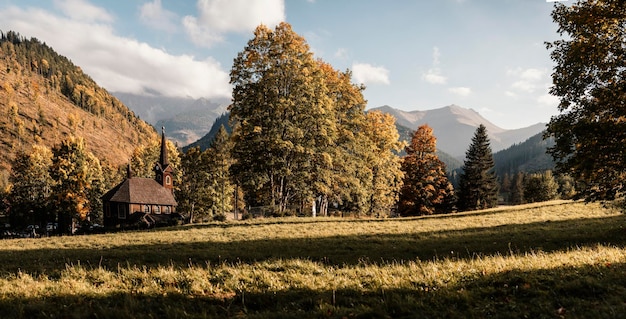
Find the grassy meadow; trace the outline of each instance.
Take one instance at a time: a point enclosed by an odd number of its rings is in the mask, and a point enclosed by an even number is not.
[[[291,218],[204,224],[154,230],[83,236],[0,240],[0,318],[399,318],[527,318],[626,318],[626,216],[617,210],[578,202],[556,201],[531,205],[507,207],[477,212],[415,218],[383,219]]]

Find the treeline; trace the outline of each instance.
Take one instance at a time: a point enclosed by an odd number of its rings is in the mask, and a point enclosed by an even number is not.
[[[99,117],[105,118],[116,124],[128,123],[141,133],[137,136],[139,144],[145,142],[142,138],[153,133],[153,128],[139,118],[116,98],[111,95],[104,89],[99,86],[78,67],[65,57],[57,53],[47,45],[34,38],[27,39],[13,31],[4,32],[0,31],[0,58],[4,60],[7,67],[6,71],[8,75],[13,74],[19,77],[26,77],[36,73],[45,78],[44,87],[39,87],[38,83],[25,83],[31,90],[35,90],[35,95],[52,91],[60,92],[77,106]],[[15,81],[2,83],[5,90],[12,86],[15,91],[23,82],[19,80]]]

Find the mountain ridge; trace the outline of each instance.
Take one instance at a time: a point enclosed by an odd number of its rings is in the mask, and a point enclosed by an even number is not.
[[[477,127],[482,124],[487,128],[493,153],[502,150],[516,143],[523,142],[532,136],[541,132],[545,129],[545,123],[539,123],[523,128],[511,130],[504,129],[492,123],[474,110],[452,104],[444,107],[428,110],[404,111],[386,105],[370,109],[367,111],[378,111],[392,115],[396,118],[397,124],[415,131],[420,125],[427,124],[433,128],[433,132],[438,141],[437,148],[459,159],[465,157],[465,152],[471,143],[471,139]]]

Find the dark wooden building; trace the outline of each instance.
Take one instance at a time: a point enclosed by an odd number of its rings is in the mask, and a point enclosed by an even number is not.
[[[177,204],[173,192],[173,169],[169,163],[164,129],[163,128],[159,162],[154,165],[155,179],[147,178],[133,177],[130,165],[128,167],[126,179],[102,196],[104,213],[104,224],[106,228],[149,227],[172,224],[183,218],[176,211]]]

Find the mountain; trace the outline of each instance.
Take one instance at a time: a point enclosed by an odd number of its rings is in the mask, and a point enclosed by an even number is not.
[[[499,127],[489,121],[472,109],[468,109],[455,105],[451,105],[441,108],[423,111],[402,111],[386,105],[370,110],[377,110],[391,115],[396,118],[397,124],[408,128],[414,130],[421,125],[427,124],[433,128],[434,135],[437,139],[437,147],[442,151],[460,159],[464,158],[466,150],[470,146],[472,138],[477,127],[481,124],[485,126],[489,135],[492,151],[496,152],[510,146],[510,145],[521,142],[538,133],[542,132],[545,128],[545,124],[540,123],[524,128],[512,130],[507,130]]]
[[[220,99],[210,100],[202,98],[200,99],[167,97],[158,95],[149,96],[118,92],[112,93],[143,119],[150,123],[156,128],[165,127],[167,131],[168,137],[180,146],[185,146],[199,139],[207,133],[211,128],[212,123],[222,114],[227,111],[230,100],[226,99]]]
[[[201,151],[208,149],[213,141],[218,132],[220,127],[223,126],[229,134],[233,131],[229,125],[229,114],[228,112],[219,116],[213,123],[209,132],[201,138],[194,142],[182,148],[185,153],[189,148],[195,147],[199,147]]]
[[[555,144],[552,138],[543,140],[543,132],[529,138],[524,142],[515,144],[506,149],[500,151],[494,154],[495,171],[498,176],[502,177],[506,174],[512,175],[520,171],[530,173],[554,169],[555,164],[551,156],[547,153],[547,149]]]
[[[127,163],[135,147],[158,138],[156,132],[150,125],[139,118],[116,98],[99,86],[77,66],[67,58],[58,54],[54,50],[35,38],[27,39],[12,31],[5,33],[0,32],[0,102],[4,107],[4,116],[0,117],[0,169],[9,169],[14,155],[17,151],[30,149],[30,145],[37,144],[52,147],[71,135],[84,137],[86,148],[102,161],[115,167]]]

